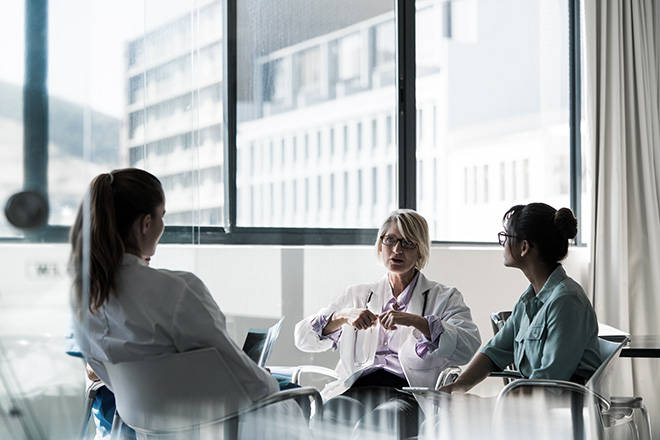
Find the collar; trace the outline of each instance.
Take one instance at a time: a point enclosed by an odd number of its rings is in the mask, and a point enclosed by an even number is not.
[[[404,306],[408,306],[412,296],[414,290],[418,281],[420,272],[418,270],[411,280],[409,284],[408,284],[400,295],[398,299],[395,299],[396,302]],[[393,295],[391,299],[394,299]],[[391,292],[391,287],[390,290]]]
[[[551,274],[540,291],[535,296],[533,288],[531,285],[529,286],[523,295],[522,300],[526,304],[534,298],[535,298],[545,304],[553,295],[557,286],[562,283],[567,276],[565,270],[562,265],[559,265]]]
[[[437,283],[431,281],[420,271],[418,271],[416,284],[411,290],[411,296],[408,305],[408,313],[423,314],[425,300],[428,293]],[[373,313],[379,313],[392,296],[387,272],[378,282],[374,284],[372,288],[378,299],[377,301],[372,300],[367,306]],[[375,309],[379,311],[374,312]]]
[[[128,253],[124,253],[121,260],[120,265],[122,266],[135,265],[139,265],[148,267],[148,264],[143,260],[139,257],[133,254]]]

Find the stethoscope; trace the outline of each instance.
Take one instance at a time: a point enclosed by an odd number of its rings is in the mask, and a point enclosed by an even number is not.
[[[358,356],[357,349],[358,330],[354,330],[354,365],[358,367],[362,367],[368,364],[370,360],[375,353],[371,353],[371,351],[375,351],[375,347],[372,345],[364,360],[358,360]],[[422,315],[424,317],[428,299],[428,296],[425,292],[423,295],[424,298],[421,317]],[[368,308],[374,293],[373,291],[370,291],[364,308]],[[362,332],[372,332],[377,327],[372,327]]]

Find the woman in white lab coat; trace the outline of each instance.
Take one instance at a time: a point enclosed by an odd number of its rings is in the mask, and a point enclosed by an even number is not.
[[[458,289],[427,279],[420,271],[429,259],[430,239],[426,220],[415,211],[402,209],[391,213],[380,228],[375,246],[378,257],[387,270],[385,276],[375,283],[361,284],[348,287],[346,292],[316,314],[305,318],[295,326],[295,345],[303,351],[316,352],[339,348],[340,360],[336,369],[339,379],[327,385],[321,393],[326,401],[340,395],[351,397],[366,404],[368,412],[382,403],[401,397],[400,389],[405,386],[422,387],[434,387],[440,373],[445,367],[467,364],[480,345],[480,334]],[[379,396],[374,398],[373,392],[376,388]]]
[[[75,317],[75,335],[82,352],[96,374],[107,384],[108,378],[102,362],[113,363],[138,360],[205,347],[215,347],[220,352],[235,376],[243,385],[253,401],[279,390],[277,382],[269,373],[255,364],[232,340],[226,330],[225,318],[202,281],[192,273],[151,268],[149,263],[164,230],[165,198],[161,184],[156,177],[145,171],[137,169],[122,169],[99,175],[91,183],[86,200],[81,206],[70,237],[72,247],[70,263],[73,280],[73,305]]]

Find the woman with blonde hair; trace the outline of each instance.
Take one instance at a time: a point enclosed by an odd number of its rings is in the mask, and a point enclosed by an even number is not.
[[[314,352],[339,349],[340,359],[336,369],[339,379],[327,385],[321,393],[329,410],[337,402],[355,406],[340,397],[352,398],[364,405],[367,415],[382,404],[390,405],[392,400],[405,407],[402,412],[410,419],[403,421],[402,436],[414,435],[417,421],[409,418],[417,416],[415,401],[400,390],[407,386],[433,388],[440,373],[447,366],[463,365],[469,361],[480,345],[480,334],[458,289],[428,279],[421,271],[428,261],[430,253],[430,241],[427,221],[414,210],[400,209],[389,214],[380,229],[375,244],[378,257],[388,272],[377,282],[349,286],[343,294],[317,313],[305,318],[295,326],[295,345],[303,351]],[[352,425],[357,417],[352,417],[344,422]]]

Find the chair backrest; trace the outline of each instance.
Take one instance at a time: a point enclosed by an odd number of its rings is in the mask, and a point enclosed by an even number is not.
[[[506,320],[511,316],[512,311],[500,311],[496,313],[491,313],[491,323],[493,331],[493,334],[497,334],[501,330],[504,325]]]
[[[504,327],[505,321],[512,315],[512,311],[508,310],[504,310],[491,314],[491,323],[494,336]],[[503,377],[503,383],[506,385],[511,382],[515,378],[507,377]],[[515,371],[515,367],[514,364],[510,364],[504,371]]]
[[[253,404],[247,393],[231,372],[223,358],[215,348],[206,348],[184,353],[171,354],[161,357],[145,360],[112,364],[104,362],[110,381],[110,387],[115,394],[117,410],[123,421],[133,428],[144,433],[175,431],[210,423],[232,415]]]
[[[620,352],[625,345],[629,342],[629,338],[625,337],[622,341],[615,342],[600,338],[598,338],[599,344],[599,348],[602,362],[597,370],[593,374],[584,386],[609,401],[610,397],[608,389],[615,361],[619,356]]]

